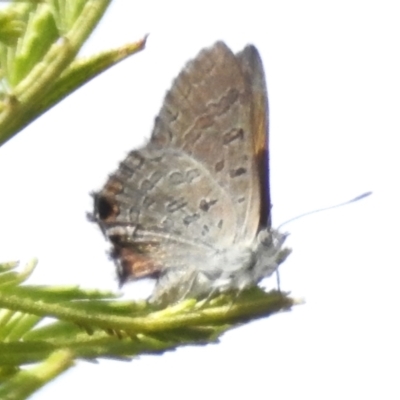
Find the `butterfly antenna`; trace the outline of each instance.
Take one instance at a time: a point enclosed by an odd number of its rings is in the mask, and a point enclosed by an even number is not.
[[[285,225],[296,220],[304,217],[305,216],[313,214],[320,212],[329,210],[343,206],[358,201],[371,195],[373,191],[369,191],[362,194],[350,200],[331,206],[326,207],[319,209],[307,212],[295,217],[288,220],[281,224],[277,229],[278,230],[279,230]]]

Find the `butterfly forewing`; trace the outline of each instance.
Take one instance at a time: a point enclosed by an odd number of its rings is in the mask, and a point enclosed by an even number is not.
[[[238,59],[224,43],[218,42],[213,47],[203,50],[193,61],[189,62],[174,82],[173,86],[166,96],[162,108],[156,121],[151,141],[165,148],[170,147],[181,149],[203,165],[218,184],[228,194],[235,211],[230,215],[230,219],[236,219],[235,242],[247,242],[253,240],[259,225],[260,193],[258,177],[258,168],[254,150],[255,142],[253,138],[252,97],[252,82],[242,69],[247,53],[243,53]],[[199,201],[214,202],[213,207],[225,199],[211,198],[205,192],[196,194]],[[229,203],[224,203],[224,207],[228,207]]]

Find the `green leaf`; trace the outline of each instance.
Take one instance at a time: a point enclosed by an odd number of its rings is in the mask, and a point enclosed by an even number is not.
[[[50,108],[94,77],[113,65],[144,48],[145,38],[140,41],[81,60],[75,58],[80,48],[96,26],[111,0],[77,0],[72,2],[68,0],[49,0],[40,2],[30,2],[10,5],[8,9],[0,13],[0,19],[6,22],[0,31],[0,146]]]
[[[0,399],[3,393],[13,393],[14,389],[19,397],[42,386],[49,379],[73,365],[73,360],[82,359],[95,361],[99,358],[130,359],[136,355],[150,353],[157,354],[188,344],[204,344],[217,341],[221,334],[230,329],[255,318],[265,317],[277,312],[290,309],[294,303],[286,294],[278,291],[265,292],[257,287],[242,292],[223,295],[216,298],[200,301],[189,299],[163,309],[143,301],[137,302],[116,300],[117,295],[107,292],[81,289],[77,287],[54,287],[22,285],[27,276],[24,271],[17,276],[25,278],[9,280],[7,285],[0,286],[0,378],[4,378],[4,383],[0,385]],[[3,264],[2,274],[18,273],[14,270],[18,267],[15,263]],[[67,351],[65,360],[52,366],[54,354],[63,354]],[[37,373],[43,369],[54,372],[45,374],[37,381]],[[37,367],[21,370],[30,364],[45,361]],[[26,270],[31,270],[36,263],[32,262]],[[52,317],[53,321],[44,322],[46,317]]]
[[[3,400],[20,400],[25,399],[41,387],[73,365],[73,354],[68,350],[60,350],[52,353],[40,364],[27,370],[21,370],[16,373],[9,379],[2,384],[0,384],[0,398]],[[7,370],[12,372],[12,369]]]

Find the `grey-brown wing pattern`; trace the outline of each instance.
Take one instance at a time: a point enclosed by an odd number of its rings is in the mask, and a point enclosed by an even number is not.
[[[255,145],[259,144],[259,138],[254,139],[254,102],[252,98],[255,91],[247,60],[248,50],[237,57],[223,42],[217,42],[213,47],[203,50],[193,61],[189,62],[176,79],[171,89],[167,94],[163,105],[155,124],[151,142],[160,146],[180,149],[202,163],[219,185],[229,194],[235,210],[236,224],[236,233],[235,242],[246,242],[253,239],[258,228],[260,208],[260,187],[258,176],[259,172],[256,158]],[[256,80],[264,85],[256,93],[265,93],[265,85],[263,75]],[[262,67],[257,69],[257,74],[263,74]],[[255,47],[250,54],[254,57]],[[260,118],[266,118],[264,114]],[[263,133],[265,141],[265,129]]]
[[[234,208],[228,195],[211,177],[203,165],[181,151],[170,149],[161,149],[150,145],[142,149],[131,152],[96,197],[97,218],[104,233],[114,244],[114,256],[121,261],[121,273],[123,277],[140,277],[156,273],[163,269],[180,266],[189,260],[202,262],[207,251],[211,252],[215,249],[227,247],[233,243],[236,224]],[[198,193],[202,193],[204,198],[198,199]]]

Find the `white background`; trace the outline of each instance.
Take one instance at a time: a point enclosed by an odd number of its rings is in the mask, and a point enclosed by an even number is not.
[[[202,347],[187,347],[159,356],[142,356],[129,363],[102,361],[97,365],[82,362],[31,398],[36,399],[136,399],[151,398],[198,399],[235,398],[306,399],[400,399],[399,362],[399,287],[398,226],[399,218],[400,44],[399,4],[395,1],[211,1],[115,0],[81,53],[88,55],[135,40],[150,32],[146,50],[98,77],[24,130],[0,149],[0,230],[0,260],[39,258],[40,262],[30,282],[52,284],[80,284],[84,287],[117,289],[114,267],[105,254],[108,246],[96,226],[87,222],[85,213],[93,208],[89,192],[100,188],[128,151],[146,141],[166,90],[185,63],[203,48],[222,38],[236,52],[251,42],[259,48],[266,71],[271,113],[271,184],[274,226],[300,213],[347,200],[371,189],[374,195],[349,206],[304,218],[284,227],[292,233],[288,241],[294,252],[281,269],[282,288],[307,301],[291,311],[243,326],[224,335],[219,344]]]

